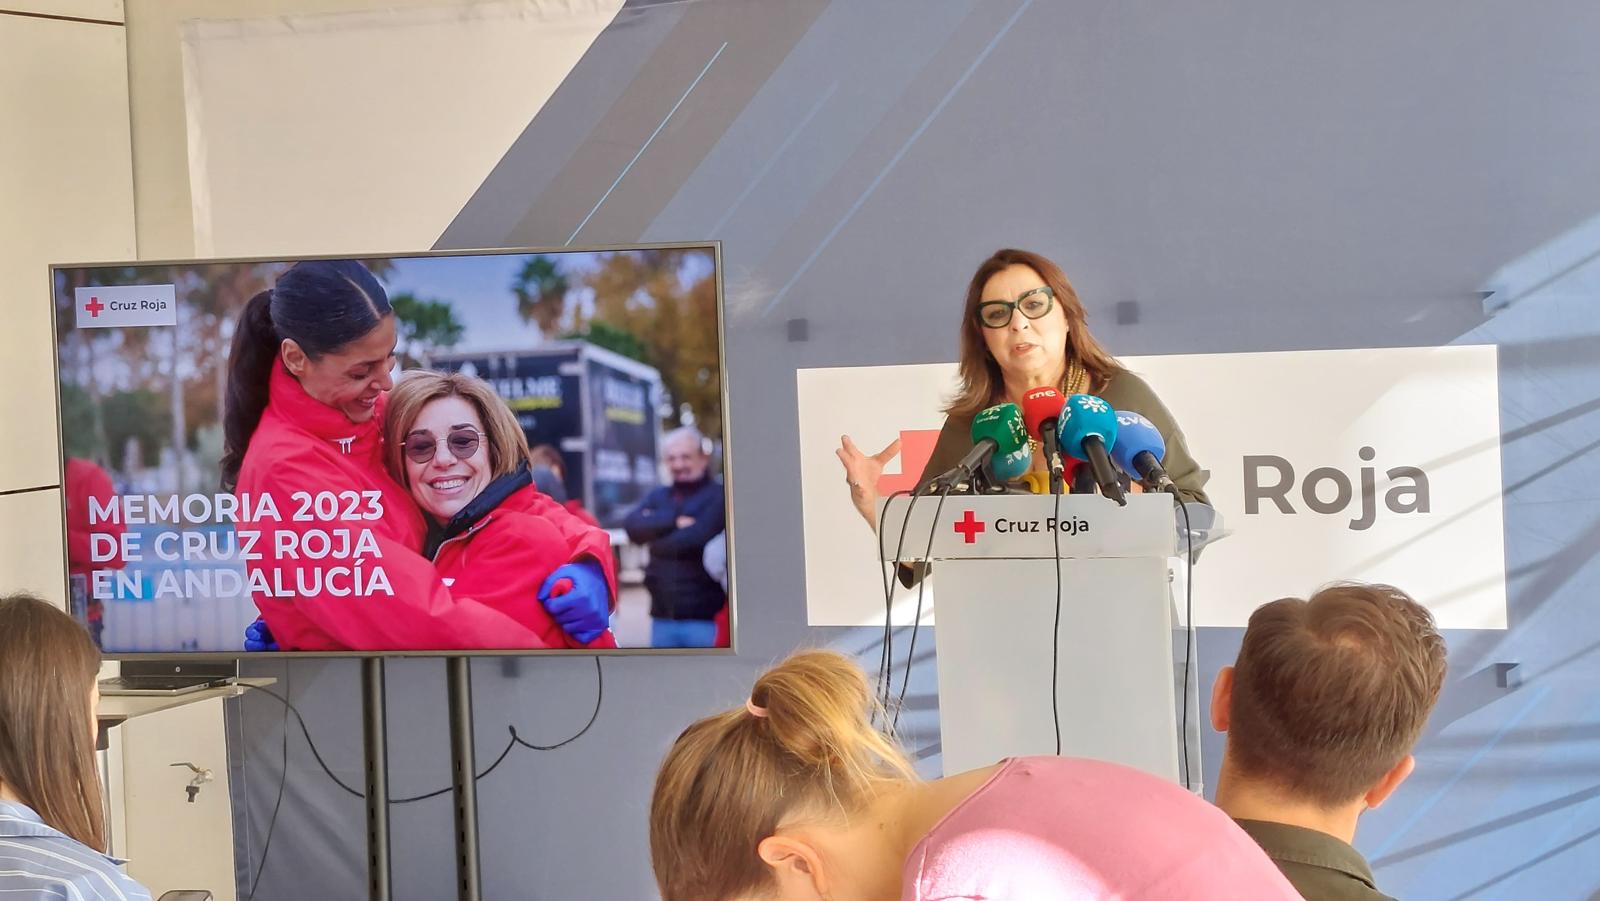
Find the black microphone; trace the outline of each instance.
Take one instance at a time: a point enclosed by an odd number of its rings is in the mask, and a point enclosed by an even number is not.
[[[1070,493],[1075,494],[1092,494],[1096,492],[1097,486],[1096,479],[1090,466],[1082,461],[1073,461],[1077,464],[1072,467],[1072,474],[1070,484]]]

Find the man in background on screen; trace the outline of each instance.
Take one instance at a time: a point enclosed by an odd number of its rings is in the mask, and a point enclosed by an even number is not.
[[[1262,606],[1252,613],[1235,666],[1222,668],[1213,688],[1212,726],[1227,734],[1216,803],[1255,839],[1308,901],[1389,898],[1376,889],[1370,865],[1352,845],[1359,816],[1389,798],[1416,765],[1411,752],[1439,695],[1446,669],[1446,647],[1428,611],[1400,590],[1387,585],[1344,583],[1323,588],[1308,601],[1288,597]]]
[[[716,647],[717,633],[715,618],[727,600],[723,587],[708,573],[703,561],[705,545],[725,529],[724,486],[709,473],[710,456],[705,438],[697,430],[685,426],[670,433],[663,439],[663,453],[672,484],[655,488],[625,519],[624,526],[631,541],[648,547],[649,557],[645,570],[645,585],[651,595],[652,646],[657,648]]]

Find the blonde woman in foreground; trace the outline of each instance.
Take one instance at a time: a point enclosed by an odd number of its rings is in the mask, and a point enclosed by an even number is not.
[[[699,720],[679,737],[658,772],[650,816],[651,858],[663,901],[874,901],[1097,899],[1215,901],[1297,901],[1300,897],[1251,839],[1222,812],[1170,782],[1121,765],[1082,759],[1046,757],[1012,758],[990,767],[927,782],[918,780],[905,753],[871,726],[872,702],[864,673],[850,659],[834,652],[803,650],[759,677],[745,705]]]

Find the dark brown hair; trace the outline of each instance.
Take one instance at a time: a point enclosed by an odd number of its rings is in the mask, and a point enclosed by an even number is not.
[[[0,597],[0,782],[53,828],[94,849],[104,852],[106,845],[101,793],[95,757],[96,724],[91,722],[91,696],[98,674],[101,656],[87,632],[65,612],[37,598],[22,594]]]
[[[1440,693],[1446,669],[1446,648],[1429,612],[1400,589],[1380,584],[1338,583],[1319,590],[1309,601],[1286,597],[1260,607],[1251,616],[1235,666],[1229,714],[1228,756],[1244,775],[1269,781],[1289,794],[1332,808],[1358,799],[1404,757],[1415,744]]]
[[[959,373],[961,385],[956,395],[945,408],[948,415],[969,417],[1000,401],[1004,386],[999,366],[988,350],[977,314],[984,286],[992,276],[1013,264],[1030,267],[1050,288],[1068,323],[1066,359],[1078,361],[1090,375],[1089,391],[1102,390],[1123,367],[1098,343],[1088,329],[1086,310],[1061,267],[1042,255],[1028,251],[1008,248],[996,251],[978,267],[968,286],[960,328]]]
[[[247,302],[238,319],[228,360],[228,379],[224,402],[224,454],[221,461],[222,488],[231,492],[235,488],[248,445],[268,404],[271,371],[278,363],[283,340],[294,340],[312,361],[333,353],[368,334],[394,311],[382,286],[367,267],[356,260],[310,260],[297,263],[277,278],[273,288],[260,292]]]
[[[530,448],[530,459],[533,465],[547,467],[559,477],[565,479],[566,464],[560,451],[551,444],[541,444]]]
[[[696,722],[679,737],[658,771],[650,813],[650,839],[652,862],[663,901],[716,901],[770,890],[774,884],[769,868],[758,858],[757,847],[790,814],[825,817],[859,811],[884,787],[916,781],[909,760],[894,742],[872,726],[873,701],[865,675],[852,660],[835,652],[813,650],[798,652],[760,676],[749,700],[761,716],[743,705]]]

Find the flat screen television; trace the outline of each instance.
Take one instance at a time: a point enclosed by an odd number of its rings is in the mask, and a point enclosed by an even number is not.
[[[710,243],[549,250],[438,252],[353,258],[240,259],[52,266],[69,606],[111,658],[225,659],[260,653],[421,655],[713,651],[732,645],[720,246]]]

